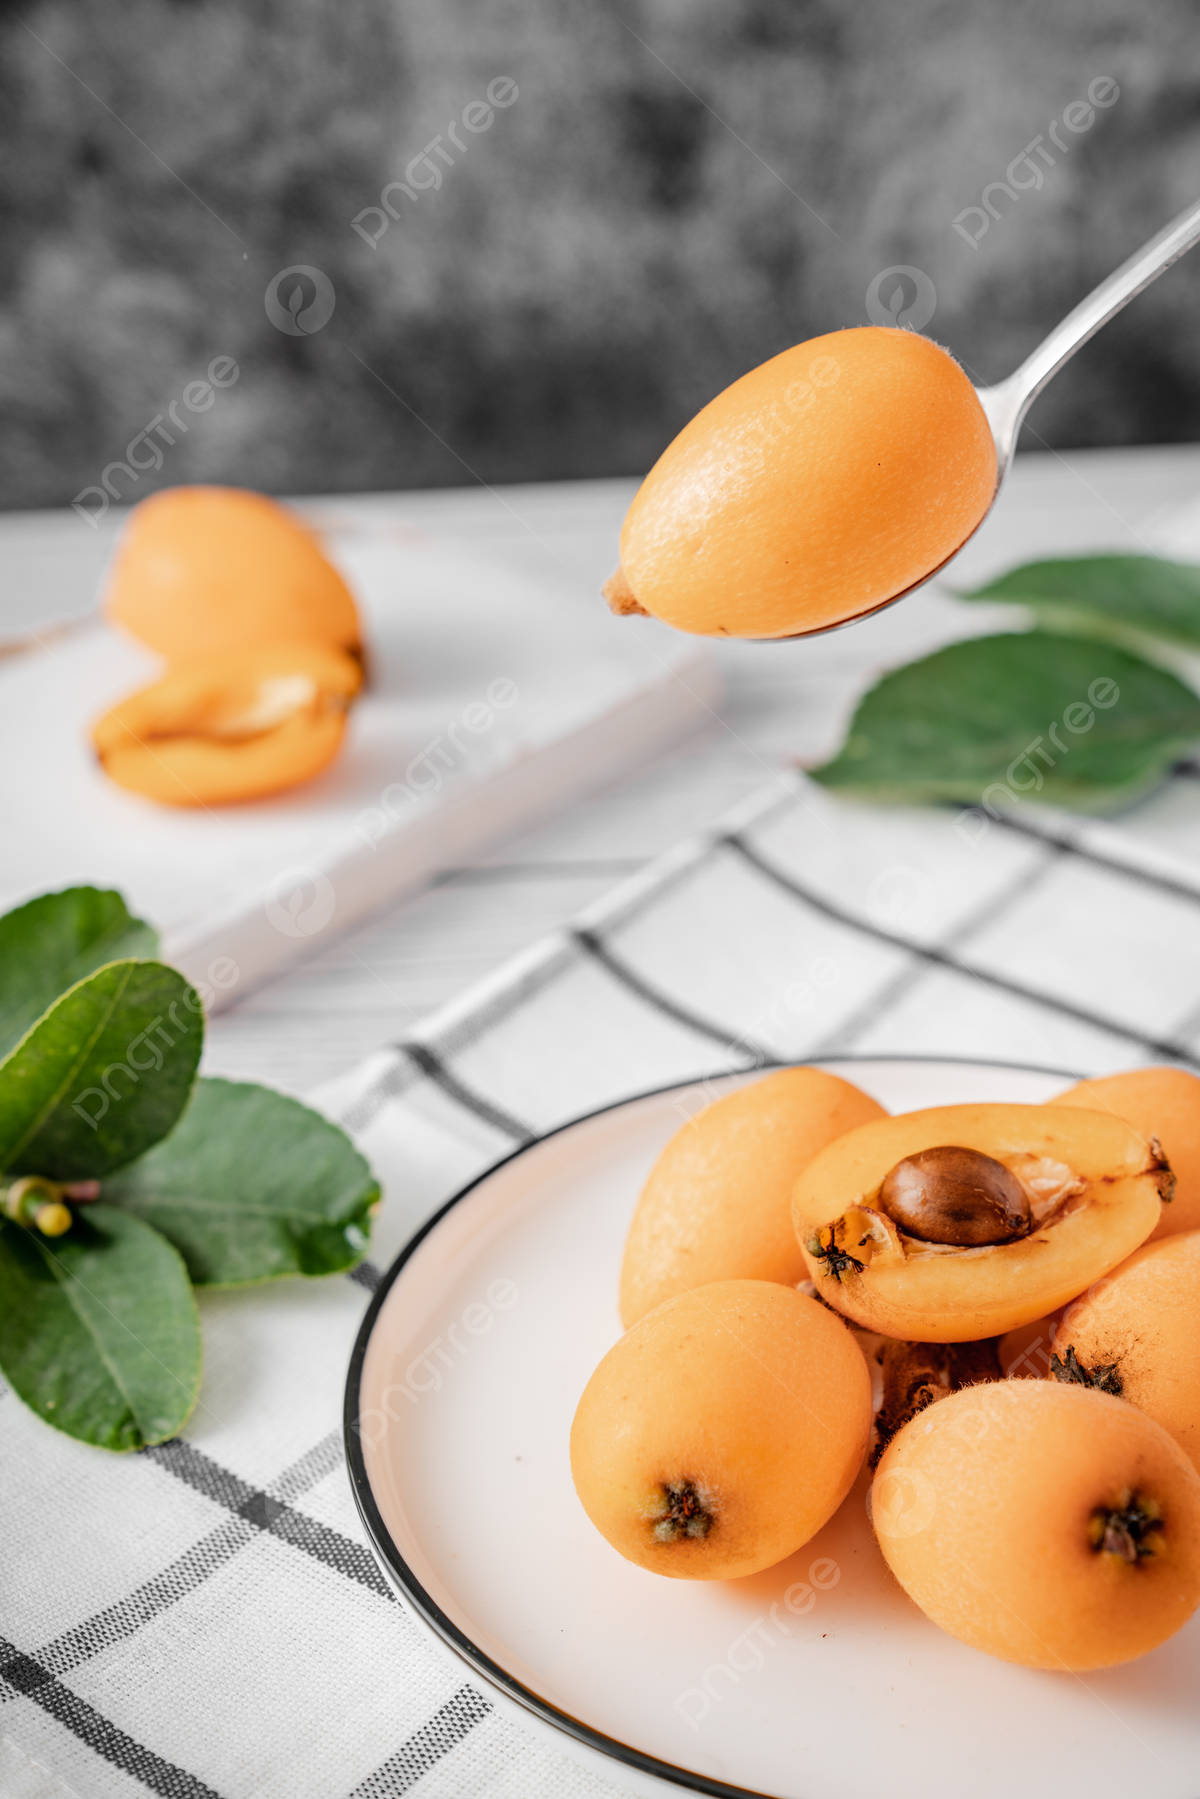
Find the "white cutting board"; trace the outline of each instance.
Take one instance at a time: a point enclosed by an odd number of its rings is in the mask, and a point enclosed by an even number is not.
[[[90,753],[86,722],[159,670],[159,662],[99,622],[76,626],[50,645],[0,661],[0,729],[7,747],[0,793],[0,910],[39,892],[83,881],[116,888],[163,934],[164,954],[199,984],[213,1010],[388,901],[637,765],[710,717],[720,687],[715,665],[696,644],[649,621],[613,619],[600,599],[480,558],[449,540],[361,525],[326,542],[360,600],[370,653],[371,686],[354,711],[342,755],[320,780],[271,800],[207,811],[165,808],[118,789],[101,774]]]

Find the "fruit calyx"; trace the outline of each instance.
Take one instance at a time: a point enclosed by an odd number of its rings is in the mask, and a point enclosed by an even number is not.
[[[1029,1196],[1019,1178],[1004,1164],[979,1151],[960,1145],[939,1145],[901,1159],[882,1180],[875,1205],[905,1233],[922,1241],[955,1247],[981,1247],[1010,1242],[1029,1233],[1033,1222]]]
[[[810,1236],[806,1246],[810,1255],[822,1265],[822,1272],[840,1282],[849,1270],[860,1274],[864,1271],[865,1263],[841,1247],[836,1240],[836,1225],[828,1225]]]
[[[602,592],[611,611],[618,616],[648,616],[645,608],[638,602],[623,571],[619,569],[602,585]]]
[[[665,1544],[673,1543],[685,1538],[694,1540],[706,1538],[714,1522],[713,1515],[693,1480],[666,1481],[659,1489],[655,1509],[651,1512],[652,1534],[655,1542]]]
[[[1052,1354],[1050,1360],[1050,1371],[1053,1378],[1061,1382],[1086,1386],[1117,1396],[1123,1393],[1123,1383],[1116,1363],[1100,1364],[1092,1368],[1081,1362],[1073,1345],[1068,1345],[1064,1356],[1060,1357],[1057,1353]]]
[[[1092,1514],[1090,1533],[1092,1545],[1097,1553],[1111,1554],[1133,1566],[1160,1553],[1162,1546],[1162,1516],[1154,1502],[1128,1490],[1114,1507],[1098,1507]]]
[[[1151,1155],[1150,1172],[1156,1176],[1160,1200],[1164,1205],[1174,1201],[1177,1183],[1177,1177],[1168,1160],[1160,1140],[1152,1135],[1149,1140]]]

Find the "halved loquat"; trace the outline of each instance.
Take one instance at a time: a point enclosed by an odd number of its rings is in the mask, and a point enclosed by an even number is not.
[[[1177,1181],[1171,1205],[1165,1208],[1153,1235],[1157,1238],[1200,1228],[1200,1077],[1184,1069],[1163,1066],[1146,1068],[1083,1081],[1055,1098],[1051,1104],[1110,1111],[1160,1142]]]
[[[1200,1326],[1200,1230],[1147,1243],[1064,1311],[1053,1336],[1053,1371],[1059,1380],[1091,1386],[1124,1398],[1163,1425],[1200,1470],[1200,1355],[1196,1354]]]
[[[858,1324],[889,1336],[933,1343],[997,1336],[1055,1310],[1121,1261],[1147,1238],[1157,1222],[1171,1176],[1159,1149],[1114,1115],[1067,1108],[985,1104],[928,1109],[863,1125],[827,1146],[800,1175],[793,1196],[793,1224],[819,1295]]]
[[[880,1461],[872,1491],[872,1520],[883,1554],[901,1586],[934,1623],[969,1645],[1006,1660],[1037,1668],[1078,1672],[1126,1662],[1156,1647],[1184,1624],[1200,1602],[1200,1475],[1163,1427],[1124,1401],[1084,1388],[1033,1379],[972,1385],[924,1409],[897,1434]]]
[[[209,486],[184,486],[164,490],[139,503],[131,512],[117,549],[104,602],[107,617],[173,663],[293,639],[361,655],[362,635],[356,605],[345,580],[325,555],[314,533],[290,510],[267,496],[247,490]]]
[[[690,1579],[723,1579],[748,1575],[782,1560],[806,1542],[839,1507],[863,1462],[871,1421],[870,1379],[864,1357],[844,1323],[814,1300],[775,1283],[739,1280],[714,1283],[677,1295],[647,1315],[602,1359],[579,1402],[571,1433],[571,1465],[577,1492],[593,1524],[625,1558],[656,1573]]]
[[[626,1242],[621,1275],[620,1300],[622,1320],[627,1328],[665,1299],[688,1288],[719,1280],[749,1278],[796,1284],[808,1276],[791,1221],[791,1194],[798,1173],[824,1145],[857,1125],[885,1116],[883,1107],[849,1082],[817,1068],[791,1068],[768,1074],[719,1099],[688,1120],[662,1151],[643,1189]]]
[[[619,570],[604,589],[614,612],[647,612],[688,633],[773,638],[827,628],[872,611],[928,576],[959,548],[985,515],[994,495],[998,468],[992,434],[971,381],[945,349],[911,331],[869,326],[829,333],[788,349],[735,381],[685,426],[649,472],[631,505],[621,532]]]
[[[102,768],[119,786],[177,807],[208,806],[255,799],[312,779],[330,764],[342,743],[348,712],[363,677],[360,663],[338,650],[309,643],[291,642],[255,648],[185,665],[122,701],[94,724],[91,737]]]

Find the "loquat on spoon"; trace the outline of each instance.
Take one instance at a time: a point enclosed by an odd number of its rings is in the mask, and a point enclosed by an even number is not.
[[[895,327],[867,326],[833,332],[794,346],[744,375],[701,410],[668,446],[641,484],[621,529],[619,569],[603,588],[613,612],[649,614],[692,634],[779,640],[825,632],[880,610],[918,588],[953,559],[989,514],[1010,466],[1022,421],[1035,398],[1085,341],[1200,240],[1199,202],[1187,207],[1075,307],[1007,379],[977,390],[952,356],[930,339]]]

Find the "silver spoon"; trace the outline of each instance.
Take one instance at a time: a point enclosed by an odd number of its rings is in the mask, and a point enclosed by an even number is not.
[[[824,634],[871,616],[921,588],[953,561],[990,514],[1012,461],[1021,425],[1034,399],[1083,344],[1124,307],[1200,241],[1200,201],[1184,209],[1070,311],[1007,379],[976,392],[992,432],[997,461],[997,475],[991,503],[975,528],[944,561],[906,589],[848,619],[808,632],[794,633],[796,637]]]
[[[991,428],[997,454],[997,492],[1012,460],[1021,424],[1033,400],[1082,345],[1123,308],[1200,241],[1200,201],[1184,209],[1069,312],[1006,380],[977,392]]]

